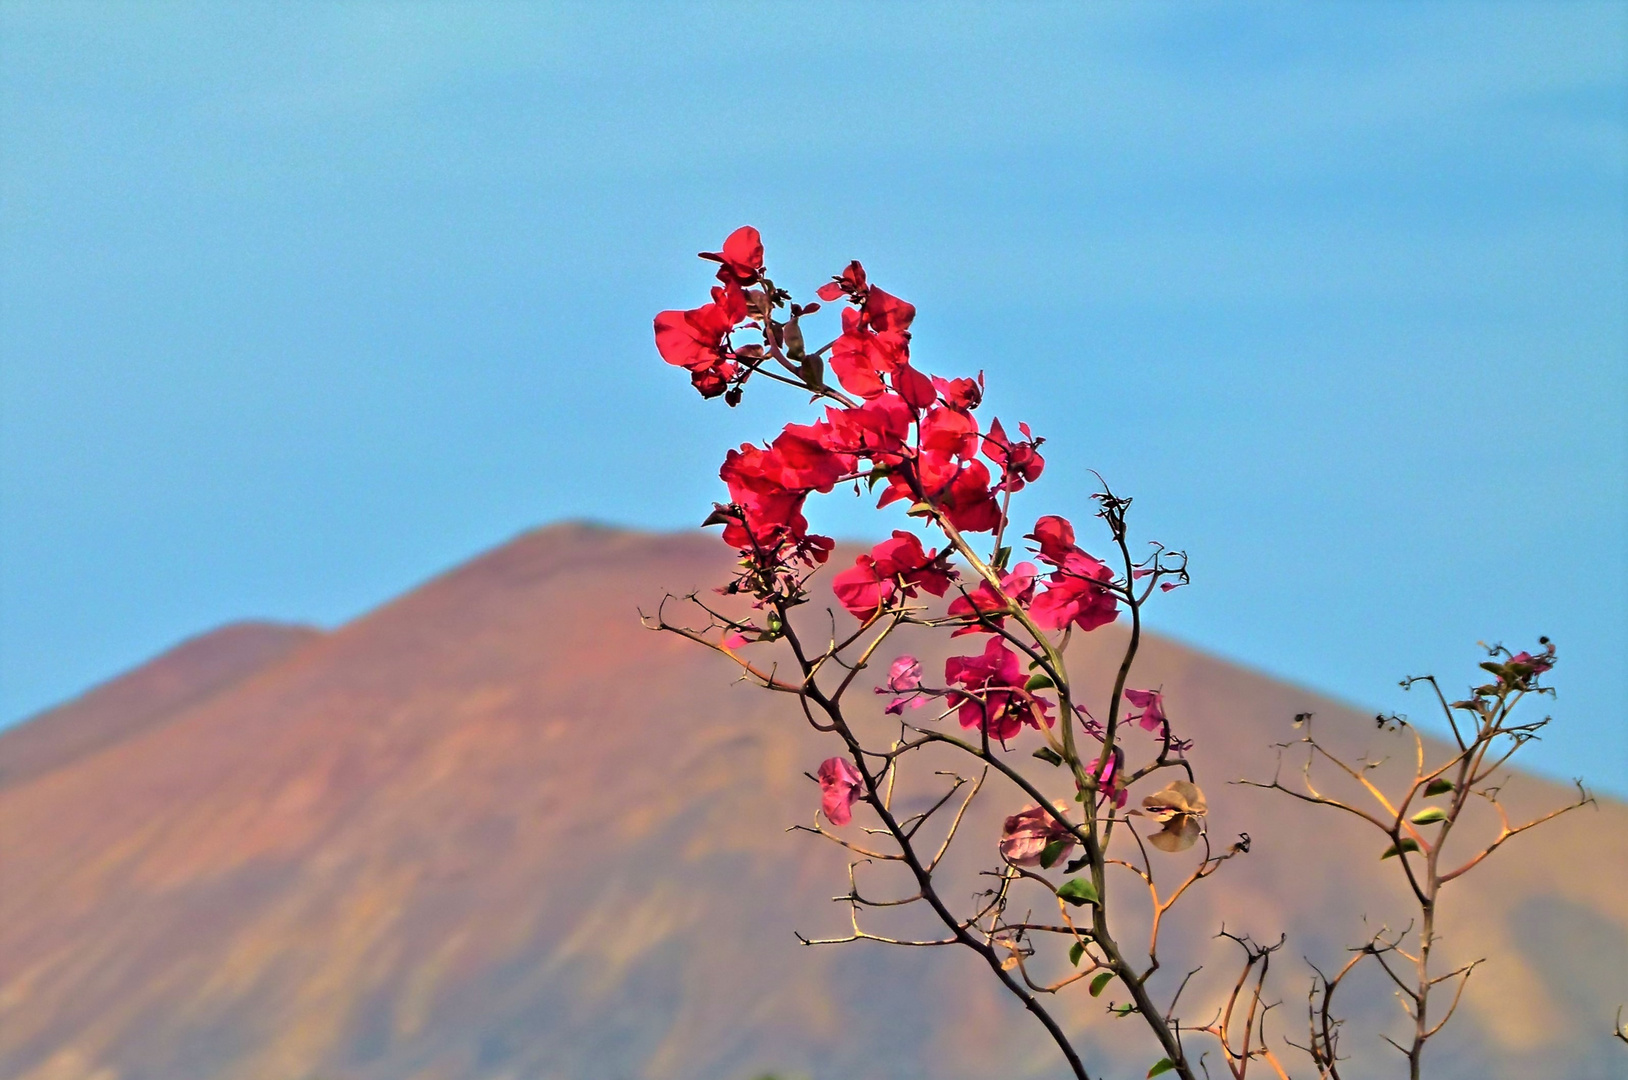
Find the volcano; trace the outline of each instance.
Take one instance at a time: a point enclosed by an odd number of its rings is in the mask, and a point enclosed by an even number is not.
[[[819,793],[804,775],[836,750],[775,696],[740,683],[721,657],[640,626],[639,608],[728,579],[732,556],[716,539],[564,525],[529,533],[332,632],[266,624],[234,625],[193,640],[86,695],[0,735],[0,1075],[25,1080],[745,1080],[766,1073],[846,1080],[1063,1076],[1058,1053],[965,950],[908,950],[867,943],[805,948],[794,935],[844,932],[845,859],[840,848],[786,827],[811,821]],[[1172,914],[1172,956],[1195,956],[1222,977],[1235,957],[1219,928],[1289,943],[1275,961],[1276,1033],[1302,1040],[1308,959],[1333,964],[1380,925],[1404,926],[1410,908],[1373,839],[1341,818],[1229,780],[1269,777],[1295,714],[1312,712],[1324,733],[1374,757],[1410,754],[1412,741],[1355,709],[1153,635],[1140,654],[1134,684],[1160,687],[1199,765],[1213,831],[1253,843]],[[1628,807],[1604,799],[1510,843],[1447,893],[1440,930],[1452,958],[1488,957],[1425,1063],[1435,1077],[1621,1077],[1628,1053],[1610,1041],[1611,1016],[1628,995]],[[1082,992],[1056,1001],[1098,1076],[1141,1076],[1155,1056],[1145,1035]],[[1395,1031],[1400,1012],[1382,984],[1354,986],[1347,1039],[1352,1077],[1399,1074],[1378,1033]],[[1070,662],[1099,694],[1123,629],[1114,624],[1080,641]],[[1569,790],[1518,774],[1505,787],[1512,814],[1566,803]],[[995,792],[968,820],[968,844],[1017,804]],[[1193,998],[1194,1016],[1213,1005],[1214,986]],[[930,672],[945,654],[921,650]]]

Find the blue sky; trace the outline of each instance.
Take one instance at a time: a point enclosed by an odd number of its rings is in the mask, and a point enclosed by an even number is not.
[[[776,279],[809,289],[857,256],[883,286],[918,304],[917,361],[942,374],[987,370],[994,412],[1048,435],[1048,476],[1024,510],[1084,515],[1094,468],[1135,498],[1143,533],[1191,551],[1196,582],[1153,614],[1156,629],[1374,708],[1409,708],[1395,680],[1420,670],[1469,680],[1478,639],[1560,642],[1555,731],[1531,760],[1627,793],[1628,585],[1628,8],[1620,5],[447,5],[78,5],[0,3],[0,723],[17,720],[204,628],[247,616],[337,624],[529,526],[577,516],[655,528],[693,527],[719,492],[715,468],[727,445],[769,435],[801,404],[768,393],[734,413],[699,401],[651,348],[650,315],[702,298],[707,269],[691,257],[746,221],[763,229]],[[844,536],[894,526],[839,498],[817,522]]]

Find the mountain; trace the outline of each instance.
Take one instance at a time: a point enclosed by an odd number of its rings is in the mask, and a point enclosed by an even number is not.
[[[570,524],[528,534],[331,633],[235,627],[201,639],[0,738],[0,1076],[28,1080],[614,1080],[742,1080],[769,1071],[833,1080],[1060,1076],[1056,1053],[968,953],[866,945],[802,948],[792,933],[843,933],[844,853],[787,825],[811,820],[818,792],[802,774],[835,751],[774,696],[741,684],[718,656],[639,626],[638,609],[726,579],[731,555],[712,537],[646,535]],[[1370,928],[1407,919],[1393,864],[1343,818],[1226,781],[1267,776],[1298,712],[1347,748],[1399,758],[1413,743],[1339,704],[1154,636],[1143,649],[1134,684],[1162,687],[1177,726],[1192,737],[1217,837],[1249,832],[1254,846],[1172,911],[1166,977],[1193,954],[1210,964],[1189,993],[1193,1018],[1214,1004],[1233,961],[1219,927],[1290,942],[1277,958],[1278,1032],[1300,1033],[1309,958],[1332,964]],[[1628,1062],[1608,1040],[1612,1011],[1628,997],[1628,807],[1605,800],[1512,842],[1446,895],[1442,931],[1450,957],[1489,956],[1427,1064],[1432,1076],[1607,1078]],[[1104,1015],[1104,1002],[1076,992],[1057,1003],[1104,1076],[1141,1076],[1155,1056],[1134,1024]],[[1397,1074],[1373,1028],[1396,1018],[1387,990],[1372,979],[1351,988],[1353,1077]],[[1088,634],[1070,653],[1077,674],[1100,689],[1122,627]],[[966,845],[984,844],[1019,800],[992,787],[968,815]],[[1518,775],[1505,788],[1515,813],[1562,802],[1567,790]],[[913,642],[931,672],[945,647]]]
[[[0,733],[0,786],[14,785],[109,747],[202,702],[285,658],[291,651],[321,635],[311,627],[252,621],[228,625],[185,641],[137,669],[98,686],[75,699],[33,717],[26,725]]]

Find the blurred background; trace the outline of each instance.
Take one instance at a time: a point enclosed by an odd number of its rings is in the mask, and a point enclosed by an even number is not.
[[[334,625],[531,525],[575,517],[661,530],[692,527],[721,490],[715,471],[726,444],[773,434],[783,399],[729,413],[694,400],[653,354],[650,315],[704,299],[708,270],[690,257],[744,222],[762,229],[775,278],[806,293],[854,257],[919,308],[917,357],[932,371],[988,373],[994,406],[1049,438],[1049,481],[1024,512],[1082,512],[1097,472],[1136,499],[1142,534],[1191,551],[1197,584],[1154,613],[1161,631],[1369,708],[1408,708],[1395,681],[1424,670],[1467,681],[1477,641],[1559,641],[1557,725],[1532,762],[1623,791],[1628,383],[1626,11],[1621,4],[981,5],[75,4],[0,4],[0,304],[4,425],[0,435],[0,722],[16,721],[207,627],[250,615]],[[819,524],[849,537],[876,531],[862,506],[841,504]]]
[[[1477,642],[1559,642],[1553,728],[1522,759],[1542,774],[1628,795],[1628,7],[1621,4],[959,4],[0,3],[0,886],[0,1074],[31,1080],[486,1080],[512,1076],[729,1080],[775,1071],[849,1080],[1058,1076],[1056,1055],[965,958],[799,949],[790,932],[841,932],[839,852],[781,835],[815,805],[803,777],[829,750],[715,665],[638,629],[635,608],[725,578],[729,552],[695,528],[723,491],[716,470],[728,445],[771,436],[805,405],[757,384],[740,410],[700,400],[652,348],[651,316],[704,300],[712,268],[692,257],[746,222],[763,230],[773,278],[804,296],[857,257],[876,283],[918,305],[913,356],[939,375],[988,373],[990,413],[1046,436],[1047,473],[1014,512],[1088,518],[1098,474],[1134,500],[1137,535],[1190,551],[1195,584],[1159,600],[1139,675],[1197,742],[1216,835],[1249,830],[1257,847],[1169,931],[1213,975],[1230,969],[1216,926],[1290,939],[1278,990],[1297,1009],[1308,959],[1336,964],[1366,919],[1405,923],[1407,903],[1369,840],[1224,782],[1265,774],[1295,712],[1310,711],[1351,754],[1412,752],[1374,729],[1373,712],[1399,710],[1441,732],[1396,680],[1433,670],[1450,690],[1476,677]],[[1611,798],[1501,852],[1445,916],[1451,956],[1492,956],[1435,1059],[1441,1078],[1615,1077],[1610,1013],[1628,997],[1628,808]],[[1059,1015],[1097,1062],[1140,1077],[1149,1059],[1084,995]],[[1378,1035],[1397,1017],[1387,984],[1353,990],[1354,1077],[1391,1075]],[[862,541],[904,522],[837,494],[813,508],[819,530]],[[1565,803],[1565,787],[1517,777],[1507,796],[1522,814]],[[1078,649],[1090,686],[1121,628]],[[985,841],[1011,806],[992,797],[968,821]]]

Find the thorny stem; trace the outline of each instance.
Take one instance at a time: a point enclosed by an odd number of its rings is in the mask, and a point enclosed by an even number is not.
[[[787,596],[766,585],[758,599],[774,610],[773,634],[790,648],[801,678],[793,681],[756,665],[702,632],[670,624],[659,611],[652,625],[712,647],[741,665],[743,676],[770,689],[795,695],[810,725],[843,739],[862,781],[862,797],[879,819],[896,846],[898,855],[872,851],[819,828],[814,829],[862,857],[901,862],[915,879],[917,895],[899,900],[868,900],[854,884],[846,898],[856,911],[855,937],[906,945],[963,944],[979,954],[1001,982],[1047,1030],[1079,1080],[1089,1080],[1087,1070],[1059,1024],[1036,997],[1104,968],[1122,982],[1181,1080],[1197,1080],[1180,1041],[1181,1023],[1173,1017],[1175,1002],[1161,1012],[1145,985],[1157,967],[1158,920],[1187,889],[1248,843],[1218,857],[1207,854],[1200,867],[1163,902],[1153,888],[1155,919],[1147,969],[1137,972],[1109,931],[1106,850],[1116,818],[1101,779],[1114,755],[1123,694],[1141,643],[1140,609],[1163,574],[1175,573],[1156,562],[1147,589],[1137,596],[1137,567],[1126,542],[1124,512],[1130,503],[1105,490],[1099,498],[1123,564],[1123,581],[1103,584],[1130,609],[1130,636],[1114,680],[1096,762],[1083,761],[1077,744],[1074,697],[1063,656],[1069,634],[1054,642],[1002,586],[999,553],[1005,536],[1011,489],[1004,489],[993,554],[986,560],[970,545],[937,502],[925,494],[909,458],[902,465],[918,500],[911,514],[929,518],[994,595],[1000,606],[988,614],[1015,620],[1028,642],[980,614],[986,628],[1013,643],[1053,684],[1061,715],[1060,743],[1046,738],[1067,768],[1083,808],[1082,823],[1071,823],[1019,772],[993,752],[986,723],[979,745],[918,727],[921,739],[907,742],[902,734],[886,753],[867,750],[843,713],[842,697],[885,639],[904,622],[934,625],[901,608],[865,620],[857,633],[839,643],[833,626],[831,644],[819,654],[809,651],[790,623],[791,609],[806,600],[801,577]],[[964,782],[962,778],[926,812],[900,821],[891,806],[901,755],[933,741],[956,746],[1012,781],[1080,842],[1098,900],[1091,904],[1089,931],[1079,928],[1058,896],[1062,925],[1004,921],[1002,916],[1013,881],[1030,878],[1057,892],[1057,885],[1008,863],[1000,873],[1000,885],[971,919],[957,918],[938,892],[932,877],[982,779],[968,793],[936,854],[924,861],[915,848],[916,833]],[[762,310],[756,314],[764,329],[764,354],[746,371],[805,390],[850,409],[857,403],[813,373],[818,366],[792,362],[822,356],[831,346],[788,357],[781,347],[785,325],[772,318],[780,293],[764,277]],[[1064,933],[1098,951],[1086,969],[1051,986],[1036,986],[1023,967],[1022,935],[1027,932]],[[857,906],[890,906],[924,900],[951,934],[932,942],[885,939],[859,931]],[[1191,768],[1183,758],[1172,759],[1168,728],[1157,760],[1133,773],[1138,780],[1163,767]],[[833,690],[821,688],[819,675],[829,661],[846,670]],[[851,664],[840,655],[874,628],[878,632]],[[717,625],[743,629],[690,597]],[[770,358],[786,371],[785,375],[762,367]]]
[[[1303,801],[1345,811],[1374,826],[1391,841],[1387,855],[1396,857],[1417,905],[1416,946],[1411,955],[1401,947],[1408,930],[1386,941],[1383,930],[1361,946],[1333,978],[1316,973],[1309,1010],[1311,1042],[1303,1048],[1326,1080],[1338,1080],[1338,1020],[1333,1016],[1332,1000],[1339,983],[1362,960],[1371,957],[1399,989],[1399,998],[1414,1030],[1406,1045],[1385,1038],[1405,1056],[1410,1080],[1420,1080],[1425,1046],[1454,1015],[1468,980],[1481,959],[1438,976],[1431,969],[1442,887],[1474,868],[1510,838],[1594,801],[1579,782],[1577,800],[1514,827],[1489,780],[1545,723],[1511,724],[1511,713],[1528,692],[1550,692],[1532,687],[1533,672],[1510,674],[1511,668],[1461,702],[1449,703],[1433,676],[1404,679],[1404,690],[1419,682],[1429,683],[1453,733],[1457,750],[1445,763],[1427,769],[1423,739],[1415,732],[1416,760],[1414,777],[1402,797],[1393,803],[1365,774],[1374,764],[1351,765],[1320,744],[1309,730],[1300,741],[1309,748],[1300,791],[1286,786],[1277,775],[1268,783],[1244,780],[1243,784],[1280,791]],[[1457,868],[1442,869],[1442,851],[1473,796],[1487,800],[1501,821],[1497,835]],[[1319,790],[1310,779],[1313,761],[1327,760],[1359,785],[1379,808],[1370,810]],[[1431,1014],[1432,989],[1448,981],[1454,982],[1452,998],[1438,1017]],[[1409,813],[1416,799],[1451,793],[1447,804]],[[1388,958],[1393,955],[1410,962],[1412,977],[1406,980]],[[1475,728],[1461,724],[1455,712],[1469,712]],[[1406,721],[1380,716],[1380,726]],[[1496,648],[1490,654],[1508,656],[1507,650]],[[1296,719],[1309,723],[1309,713]],[[1484,666],[1497,672],[1496,662]]]

